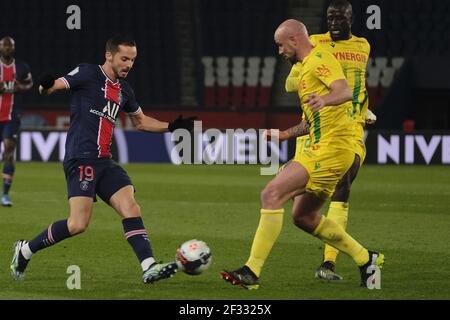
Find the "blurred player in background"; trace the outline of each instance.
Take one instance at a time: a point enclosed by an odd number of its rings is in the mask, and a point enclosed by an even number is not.
[[[336,0],[331,2],[327,10],[327,20],[328,32],[323,34],[310,35],[311,44],[333,54],[341,65],[348,84],[352,91],[352,113],[355,124],[355,136],[356,140],[355,151],[356,157],[355,161],[349,170],[339,182],[332,197],[327,216],[345,229],[348,219],[350,188],[366,155],[366,150],[364,140],[364,125],[375,123],[376,117],[368,108],[368,93],[365,86],[366,67],[370,52],[370,46],[366,39],[352,35],[351,26],[353,19],[351,4],[345,0]],[[324,250],[323,261],[316,271],[315,277],[328,280],[340,280],[344,278],[335,272],[336,260],[339,250],[326,244]],[[294,159],[298,159],[301,153],[310,148],[311,142],[308,135],[304,135],[303,125],[299,125],[280,132],[279,139],[284,140],[294,137],[298,137]],[[285,85],[287,92],[298,92],[302,63],[295,63],[292,68]],[[294,200],[294,206],[298,205],[301,195]]]
[[[340,65],[333,55],[319,46],[314,47],[310,40],[305,26],[299,21],[291,19],[282,23],[277,29],[274,36],[280,55],[294,64],[298,62],[302,64],[299,79],[298,93],[300,98],[305,119],[301,124],[308,127],[311,144],[310,148],[289,164],[273,179],[267,184],[261,194],[261,217],[253,242],[249,258],[244,266],[233,271],[223,270],[221,274],[224,280],[234,285],[239,285],[248,289],[255,289],[259,287],[258,281],[264,264],[281,231],[284,212],[284,204],[290,199],[302,194],[297,204],[293,207],[292,216],[294,224],[301,229],[315,236],[326,243],[348,254],[359,267],[361,279],[360,285],[366,287],[376,268],[381,267],[384,262],[384,255],[373,251],[369,251],[349,235],[341,225],[321,214],[320,209],[333,193],[338,182],[355,162],[354,121],[352,115],[352,94]]]
[[[0,134],[2,135],[3,149],[3,192],[1,202],[3,206],[12,206],[12,202],[9,196],[9,192],[12,184],[15,170],[15,163],[14,156],[16,145],[16,141],[20,125],[20,115],[22,104],[20,92],[26,91],[31,89],[33,85],[32,77],[29,66],[25,62],[15,59],[15,42],[11,37],[7,36],[0,40]]]
[[[179,128],[193,130],[193,118],[183,119],[181,116],[171,123],[159,121],[144,114],[136,100],[131,86],[124,80],[134,64],[137,54],[136,42],[127,36],[116,35],[107,41],[106,46],[105,61],[103,65],[81,64],[65,76],[55,80],[54,76],[46,75],[40,81],[39,92],[44,96],[60,90],[70,90],[72,95],[70,105],[70,125],[66,142],[66,151],[63,165],[67,183],[70,212],[69,218],[51,223],[49,227],[30,241],[19,240],[14,245],[14,253],[10,268],[14,279],[19,280],[23,278],[26,267],[32,255],[65,239],[85,231],[89,223],[97,195],[117,212],[122,219],[125,236],[139,260],[143,271],[142,282],[149,283],[170,277],[177,271],[176,263],[156,263],[151,246],[141,215],[141,210],[134,197],[135,190],[127,173],[115,162],[111,159],[110,145],[116,120],[120,111],[126,112],[137,129],[150,132],[171,132]]]

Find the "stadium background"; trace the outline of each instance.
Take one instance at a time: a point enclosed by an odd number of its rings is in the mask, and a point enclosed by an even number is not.
[[[286,128],[298,122],[298,104],[296,95],[284,93],[284,79],[289,70],[289,64],[277,57],[277,50],[273,40],[273,31],[284,18],[293,17],[304,20],[311,34],[326,31],[324,13],[329,1],[285,0],[211,1],[207,0],[103,1],[20,1],[1,2],[0,10],[7,13],[0,22],[3,35],[11,35],[16,41],[16,56],[29,63],[36,81],[45,70],[60,75],[66,74],[80,62],[103,63],[104,42],[113,34],[120,32],[134,35],[138,45],[138,59],[127,80],[131,83],[145,112],[164,120],[171,120],[180,113],[198,116],[203,122],[203,128]],[[400,136],[398,142],[384,136],[393,152],[387,158],[386,163],[409,163],[406,155],[412,147],[414,163],[448,163],[450,145],[443,131],[450,128],[450,83],[447,76],[450,72],[450,31],[449,2],[439,0],[425,1],[368,1],[352,1],[354,14],[353,34],[368,38],[372,48],[367,70],[367,87],[369,94],[370,107],[378,116],[378,122],[369,128],[373,140],[380,143],[369,143],[368,163],[384,163],[378,152],[384,145],[374,130],[398,130],[400,134],[420,134],[409,148],[404,137]],[[68,125],[67,95],[61,94],[54,97],[40,98],[35,89],[26,95],[23,130],[64,129]],[[81,10],[81,29],[68,30],[66,23],[72,12],[66,13],[67,8],[75,3]],[[373,13],[366,8],[376,4],[381,10],[381,29],[369,29],[367,23]],[[131,130],[130,123],[123,116],[121,126]],[[293,151],[293,143],[289,144],[289,156]],[[151,159],[150,155],[143,155],[138,159]],[[161,148],[160,153],[168,152]]]
[[[145,113],[164,120],[171,120],[179,114],[196,115],[203,121],[203,128],[286,128],[298,122],[297,96],[284,93],[284,80],[290,66],[277,57],[277,49],[273,41],[273,32],[280,22],[291,17],[303,20],[312,34],[326,31],[324,15],[329,1],[313,0],[167,0],[135,1],[17,0],[12,2],[0,1],[0,10],[5,13],[0,20],[1,36],[10,35],[16,40],[16,57],[29,63],[36,83],[40,73],[50,70],[59,75],[66,74],[80,62],[103,63],[105,41],[116,32],[134,34],[138,47],[138,59],[128,78]],[[450,31],[450,2],[443,0],[362,0],[352,2],[354,14],[353,34],[368,38],[372,48],[367,74],[370,107],[378,117],[377,123],[367,128],[368,163],[389,164],[440,164],[429,169],[419,166],[368,166],[363,169],[353,196],[354,208],[367,213],[362,222],[354,221],[355,233],[364,234],[366,224],[383,226],[385,232],[393,234],[398,231],[389,228],[408,220],[413,225],[401,231],[401,238],[384,238],[392,253],[404,254],[398,266],[407,261],[418,284],[406,285],[409,273],[396,275],[397,289],[373,296],[363,293],[342,293],[341,289],[323,287],[315,292],[313,281],[303,279],[301,296],[290,292],[291,288],[269,286],[270,290],[250,296],[257,299],[327,298],[398,299],[449,298],[448,273],[440,268],[449,256],[445,245],[448,241],[448,167],[441,165],[450,163]],[[172,211],[185,211],[189,203],[206,197],[212,203],[217,200],[218,207],[203,202],[192,207],[192,218],[204,219],[211,209],[224,210],[234,219],[239,219],[236,212],[246,210],[252,218],[236,228],[220,218],[219,223],[241,233],[228,240],[229,248],[220,249],[223,255],[233,255],[239,249],[242,257],[248,254],[240,239],[255,229],[258,192],[263,185],[256,169],[251,169],[251,174],[243,168],[193,168],[191,173],[172,166],[150,169],[144,165],[129,168],[131,176],[136,176],[138,190],[152,192],[150,198],[141,197],[142,205],[167,213],[167,218],[155,232],[156,243],[173,246],[192,234],[205,232],[204,227],[189,223],[187,217],[181,220],[192,232],[172,230],[172,222],[179,218]],[[46,203],[33,193],[38,184],[45,197],[53,194],[56,184],[62,188],[57,195],[63,202],[64,182],[59,165],[34,163],[26,166],[27,161],[56,161],[61,158],[64,135],[68,119],[68,95],[60,94],[50,97],[39,97],[36,88],[26,94],[22,131],[17,152],[18,164],[16,194],[33,194],[25,208],[30,215],[28,226],[20,218],[24,207],[15,207],[16,216],[4,222],[6,233],[2,247],[14,239],[22,226],[37,232],[48,212],[45,208],[59,205]],[[125,118],[121,118],[122,138],[115,139],[113,149],[120,162],[168,162],[167,137],[133,132]],[[7,282],[2,298],[147,298],[139,288],[130,293],[115,293],[115,287],[102,287],[106,277],[79,295],[71,295],[47,278],[39,282],[31,289],[17,289]],[[243,294],[221,289],[223,284],[195,279],[182,288],[203,299],[220,298],[230,299],[249,298]],[[66,23],[71,14],[66,12],[67,7],[75,4],[81,8],[81,30],[68,30]],[[366,23],[371,14],[365,10],[374,3],[381,8],[381,29],[368,30]],[[306,269],[315,267],[320,250],[303,253],[302,266]],[[419,262],[408,260],[419,242],[421,255],[433,254],[433,258]],[[217,178],[225,191],[219,197],[207,184]],[[181,292],[172,296],[168,286],[166,295],[150,297],[166,299],[193,298]],[[109,227],[99,241],[106,241],[118,235]],[[294,251],[296,247],[284,237],[280,240],[284,249]],[[108,219],[107,208],[99,203],[98,217]],[[278,272],[269,266],[267,283],[278,281],[272,274]],[[232,206],[234,200],[246,202],[250,197],[253,205]],[[152,180],[171,181],[172,185],[154,186]],[[434,278],[432,267],[425,275],[419,272],[433,265],[439,265]],[[203,169],[208,171],[210,182],[200,182]],[[209,232],[225,238],[223,231],[213,226]],[[290,263],[287,257],[275,254],[280,263]],[[63,269],[57,278],[63,285],[66,277]],[[384,211],[383,222],[375,219],[378,211]],[[421,215],[428,211],[433,213],[425,223]],[[127,275],[124,286],[137,280]],[[110,264],[116,263],[110,256],[101,255]],[[101,272],[101,267],[89,268],[87,272]],[[31,216],[41,206],[42,216]],[[304,236],[301,242],[318,244]],[[198,189],[189,184],[193,179],[199,183]],[[369,240],[377,239],[378,233],[370,233]],[[348,265],[343,271],[352,270],[350,261],[344,260]],[[47,294],[41,295],[43,286],[49,286]],[[291,227],[287,235],[299,234]],[[50,262],[42,262],[41,267],[49,268]],[[209,287],[219,291],[207,295]],[[114,255],[120,256],[120,249],[114,249]],[[94,222],[93,229],[104,229]],[[151,181],[144,180],[144,175],[152,176]],[[426,234],[417,234],[416,226]],[[177,190],[186,183],[187,190]],[[126,141],[126,152],[120,145]],[[81,245],[92,245],[87,239]],[[158,226],[158,217],[151,223]],[[221,257],[217,248],[214,257]],[[90,261],[97,258],[88,254]],[[77,254],[74,249],[67,254]]]

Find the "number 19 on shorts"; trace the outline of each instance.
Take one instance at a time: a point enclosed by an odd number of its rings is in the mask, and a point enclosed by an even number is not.
[[[82,165],[78,167],[79,169],[79,181],[93,181],[94,179],[94,170],[92,166],[86,166]]]

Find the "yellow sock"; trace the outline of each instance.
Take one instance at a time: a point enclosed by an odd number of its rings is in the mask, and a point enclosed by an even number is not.
[[[347,254],[352,257],[355,262],[359,267],[367,263],[369,259],[369,255],[367,250],[347,233],[346,233],[344,229],[336,223],[330,219],[322,216],[319,224],[312,234],[328,244]]]
[[[347,225],[348,215],[348,202],[342,202],[332,201],[330,204],[329,209],[327,214],[327,218],[330,219],[339,225],[345,230]],[[324,256],[324,261],[330,261],[336,264],[336,260],[339,250],[325,243]]]
[[[262,267],[280,233],[282,228],[284,209],[269,210],[267,209],[261,209],[260,211],[261,215],[260,220],[252,245],[250,256],[248,260],[245,264],[247,266],[259,277],[261,272]]]

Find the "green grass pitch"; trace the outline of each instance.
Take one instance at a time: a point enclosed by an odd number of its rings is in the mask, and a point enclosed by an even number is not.
[[[259,290],[248,291],[224,282],[219,276],[220,269],[240,267],[246,260],[259,218],[259,193],[271,177],[259,175],[259,166],[184,166],[137,164],[125,166],[137,188],[136,196],[141,208],[157,259],[167,261],[173,259],[178,245],[192,237],[207,241],[213,253],[213,264],[207,272],[199,276],[190,276],[180,273],[173,278],[150,285],[141,284],[141,267],[124,237],[120,217],[110,208],[100,201],[96,203],[89,228],[85,233],[56,245],[35,255],[29,265],[25,281],[13,282],[9,274],[12,242],[21,238],[28,239],[45,229],[49,223],[66,217],[68,213],[64,175],[61,164],[19,163],[11,195],[14,205],[11,209],[0,207],[1,232],[0,243],[0,299],[206,299],[246,300],[256,299],[450,299],[450,249],[450,167],[438,166],[364,166],[354,184],[350,200],[349,233],[370,249],[381,250],[388,259],[382,271],[381,290],[359,289],[359,272],[350,258],[341,254],[338,258],[337,270],[345,279],[337,283],[327,283],[314,279],[314,270],[321,261],[323,245],[319,240],[296,228],[291,222],[289,214],[291,204],[286,205],[286,216],[282,232],[263,270]],[[81,290],[70,290],[66,288],[67,267],[75,264],[81,268]]]

